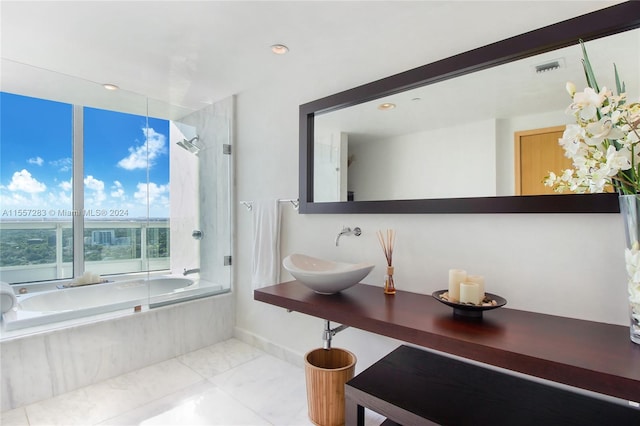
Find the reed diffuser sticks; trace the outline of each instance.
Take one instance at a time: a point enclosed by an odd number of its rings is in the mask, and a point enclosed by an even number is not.
[[[385,277],[384,288],[384,294],[395,294],[396,291],[393,277],[394,269],[392,261],[393,261],[393,249],[395,242],[395,231],[392,229],[387,229],[386,234],[386,239],[381,231],[377,231],[377,235],[387,261],[387,273]]]

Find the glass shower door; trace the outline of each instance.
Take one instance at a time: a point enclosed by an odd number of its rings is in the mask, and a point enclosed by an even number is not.
[[[171,122],[170,128],[171,172],[171,271],[193,281],[193,285],[183,292],[180,299],[200,297],[229,291],[231,283],[231,222],[230,203],[231,191],[230,120],[226,117],[217,115],[213,105]],[[151,305],[156,306],[169,303],[165,300]]]

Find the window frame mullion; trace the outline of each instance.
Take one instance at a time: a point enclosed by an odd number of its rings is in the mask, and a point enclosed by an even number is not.
[[[72,223],[73,227],[73,277],[76,278],[82,276],[84,272],[84,155],[84,137],[83,116],[84,108],[80,105],[73,105],[73,111],[72,162],[73,166],[72,175],[73,207]]]

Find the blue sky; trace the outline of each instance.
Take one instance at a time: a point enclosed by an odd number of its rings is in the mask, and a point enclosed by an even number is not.
[[[147,195],[151,198],[151,217],[169,217],[169,121],[104,110],[84,108],[84,169],[85,209],[124,210],[128,214],[116,218],[146,217]],[[13,217],[16,209],[46,209],[48,213],[62,209],[71,210],[72,105],[4,93],[0,93],[0,210],[1,218]],[[150,163],[149,182],[147,186],[147,159]],[[46,214],[52,219],[58,216]]]

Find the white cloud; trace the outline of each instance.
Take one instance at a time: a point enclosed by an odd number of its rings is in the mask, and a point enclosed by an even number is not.
[[[9,193],[2,192],[0,195],[0,203],[3,207],[7,207],[24,208],[24,206],[30,206],[37,205],[32,202],[32,198],[34,197],[34,194],[31,194],[31,199],[22,194],[13,192]]]
[[[40,166],[44,163],[44,160],[40,157],[39,156],[34,158],[30,158],[26,161],[30,164],[34,164]]]
[[[104,182],[94,178],[92,175],[88,175],[84,180],[84,183],[87,188],[96,191],[104,191]]]
[[[118,162],[118,166],[127,170],[141,169],[145,169],[147,165],[152,166],[157,158],[161,155],[166,153],[166,136],[157,132],[152,128],[143,128],[142,131],[146,136],[146,140],[144,144],[136,147],[128,147],[129,155]]]
[[[150,182],[148,185],[144,183],[137,183],[137,190],[134,194],[134,198],[140,201],[141,203],[146,204],[147,200],[147,196],[150,205],[159,204],[163,205],[168,206],[169,200],[169,185],[157,185],[156,183]]]
[[[101,206],[102,202],[107,198],[104,189],[104,182],[94,178],[91,174],[84,179],[85,188],[92,191],[91,193],[85,192],[85,206],[88,208],[93,208]]]
[[[64,191],[71,191],[72,189],[72,180],[70,179],[71,180],[61,182],[58,186]]]
[[[48,193],[48,208],[54,208],[56,211],[60,209],[71,209],[72,204],[73,204],[71,196],[63,191],[60,191],[56,194],[53,192]]]
[[[111,189],[111,194],[110,192],[111,197],[122,199],[123,198],[125,193],[124,189],[122,185],[119,181],[116,180],[112,186]]]
[[[36,179],[32,177],[31,173],[24,169],[19,172],[15,172],[12,177],[12,179],[7,188],[11,191],[21,191],[33,194],[34,193],[42,192],[46,190],[46,185],[40,182]]]
[[[71,170],[73,163],[72,158],[66,157],[68,158],[62,158],[57,160],[51,161],[48,163],[51,165],[58,168],[60,172],[66,172]]]

